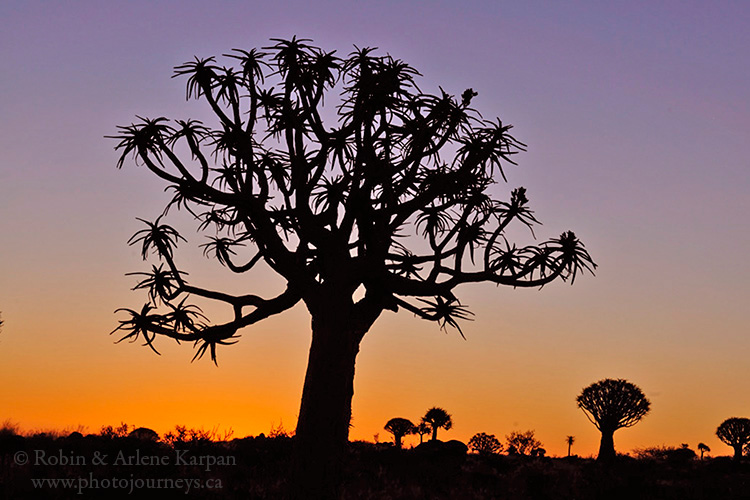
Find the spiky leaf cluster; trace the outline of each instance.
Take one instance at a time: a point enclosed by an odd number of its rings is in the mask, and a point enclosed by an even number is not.
[[[645,416],[650,410],[650,402],[637,386],[623,379],[603,379],[583,389],[582,393],[576,399],[578,407],[582,409],[591,422],[600,430],[604,432],[613,432],[620,428],[633,426]]]
[[[204,253],[234,273],[246,273],[260,264],[270,267],[288,284],[285,291],[273,298],[250,295],[233,295],[189,284],[175,264],[175,246],[184,239],[172,227],[155,220],[131,239],[145,259],[153,254],[167,265],[153,269],[135,288],[148,290],[151,307],[168,307],[189,295],[228,304],[234,313],[231,321],[214,325],[201,321],[175,323],[150,310],[131,314],[132,332],[143,332],[149,346],[155,334],[198,343],[200,354],[235,336],[238,330],[304,301],[313,314],[326,308],[325,301],[335,296],[362,323],[352,329],[362,335],[382,311],[403,308],[424,319],[455,327],[470,314],[452,291],[463,283],[486,282],[517,287],[540,287],[558,278],[565,280],[596,267],[583,245],[571,231],[538,244],[519,246],[507,240],[506,230],[513,221],[531,228],[538,224],[523,188],[513,189],[509,201],[495,199],[489,189],[526,147],[510,134],[511,126],[499,120],[486,121],[470,105],[477,93],[469,88],[458,99],[442,89],[436,94],[424,92],[417,85],[418,72],[406,63],[370,48],[357,48],[345,57],[315,47],[306,39],[276,40],[261,50],[233,50],[222,65],[215,57],[197,58],[175,68],[175,77],[186,79],[186,97],[204,101],[216,119],[212,124],[190,119],[144,118],[117,129],[118,168],[130,157],[164,181],[173,195],[163,215],[173,207],[195,215],[199,230],[208,233]],[[364,286],[365,296],[355,303],[351,295]]]
[[[742,446],[750,444],[750,419],[739,417],[733,417],[728,419],[727,419],[717,428],[716,433],[717,436],[721,441],[730,446]]]

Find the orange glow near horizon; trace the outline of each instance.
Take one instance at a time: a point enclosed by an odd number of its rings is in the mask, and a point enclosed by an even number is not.
[[[565,343],[577,344],[575,335],[553,319],[539,317],[520,331],[499,335],[492,332],[493,321],[510,324],[519,312],[504,321],[501,310],[484,310],[467,329],[467,341],[406,314],[384,316],[364,339],[357,367],[351,439],[373,441],[376,433],[381,443],[392,438],[382,427],[388,419],[399,415],[416,423],[430,406],[441,406],[454,416],[454,429],[440,432],[439,438],[467,441],[476,432],[487,432],[502,439],[513,430],[534,430],[550,456],[564,456],[567,452],[566,435],[576,436],[573,453],[588,457],[597,453],[599,434],[574,403],[580,388],[600,378],[626,376],[645,390],[652,402],[652,413],[634,427],[615,433],[616,448],[622,453],[646,446],[707,443],[716,455],[729,453],[713,434],[714,427],[729,414],[712,409],[710,397],[696,407],[692,391],[687,393],[678,386],[652,387],[660,372],[671,367],[649,367],[649,360],[623,356],[623,366],[604,371],[587,352],[554,356]],[[32,331],[6,336],[3,347],[16,349],[16,342],[25,344],[30,352],[2,365],[0,375],[7,382],[0,390],[7,417],[26,431],[53,430],[70,432],[81,427],[96,434],[103,425],[127,424],[152,428],[162,434],[178,426],[234,431],[234,437],[258,435],[282,424],[289,431],[295,427],[310,334],[305,310],[297,306],[287,318],[277,317],[257,331],[244,334],[240,344],[221,350],[218,369],[206,359],[190,363],[192,347],[161,344],[162,357],[136,344],[116,344],[102,331],[57,331],[70,339],[63,344],[40,349]],[[564,286],[529,295],[532,299],[548,292],[569,294],[576,289]],[[519,293],[485,288],[509,303]],[[418,444],[417,435],[405,438],[405,446]],[[551,329],[545,334],[524,331],[528,329]],[[89,361],[82,363],[78,354],[82,349]],[[712,386],[710,380],[702,380],[704,388]],[[681,425],[673,425],[677,415]],[[108,317],[101,314],[98,323]]]
[[[504,201],[513,188],[525,186],[535,216],[544,224],[535,230],[539,242],[573,229],[599,266],[595,275],[528,291],[469,284],[455,293],[476,316],[462,325],[467,340],[404,312],[385,312],[363,340],[357,363],[351,440],[391,440],[383,426],[393,416],[417,422],[429,407],[440,406],[452,414],[455,426],[438,437],[466,441],[477,432],[493,433],[502,441],[512,431],[534,430],[550,456],[567,455],[566,435],[575,435],[574,454],[590,457],[598,452],[599,433],[574,402],[583,387],[604,378],[624,378],[639,386],[652,401],[651,413],[633,427],[615,432],[615,448],[621,453],[644,447],[708,444],[714,456],[732,453],[715,435],[716,427],[728,417],[750,417],[750,338],[746,314],[750,300],[750,171],[747,158],[750,74],[747,69],[749,3],[724,2],[721,9],[692,2],[472,2],[471,9],[457,2],[329,2],[325,9],[312,2],[181,2],[178,16],[173,3],[132,0],[128,2],[0,2],[0,66],[6,68],[0,100],[0,313],[5,323],[0,334],[0,423],[8,419],[24,431],[85,429],[90,433],[121,422],[165,432],[177,425],[234,431],[234,437],[267,433],[273,427],[295,428],[310,342],[310,319],[303,305],[243,330],[239,344],[219,348],[217,368],[206,358],[191,363],[194,347],[158,338],[160,357],[138,343],[116,344],[117,307],[139,308],[145,300],[132,273],[151,267],[126,240],[142,226],[136,217],[154,220],[171,197],[157,177],[130,162],[117,171],[116,141],[103,138],[138,115],[182,119],[205,117],[206,102],[185,101],[185,80],[169,78],[173,67],[191,59],[268,45],[270,38],[298,36],[340,56],[369,45],[420,70],[419,88],[458,96],[470,86],[479,94],[471,103],[489,120],[500,117],[529,148],[493,187]],[[176,250],[176,259],[195,284],[267,296],[282,285],[269,271],[236,278],[202,255],[203,238],[189,214],[172,211],[167,218],[189,240]],[[227,316],[227,309],[204,308],[211,320]],[[333,114],[335,99],[326,97],[325,110]],[[522,238],[534,239],[523,227]]]

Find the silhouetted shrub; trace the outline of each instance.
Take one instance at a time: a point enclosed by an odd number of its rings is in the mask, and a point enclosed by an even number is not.
[[[503,446],[494,434],[477,433],[469,440],[468,445],[474,452],[481,454],[492,454],[499,453],[503,450]]]

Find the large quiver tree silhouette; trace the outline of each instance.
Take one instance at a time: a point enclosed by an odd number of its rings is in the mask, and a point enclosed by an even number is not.
[[[584,388],[581,394],[576,399],[578,407],[582,409],[591,422],[599,429],[602,435],[600,445],[598,460],[607,461],[615,458],[613,435],[617,429],[633,426],[645,416],[650,410],[650,403],[639,387],[623,379],[604,379]]]
[[[734,449],[734,459],[739,461],[742,457],[742,452],[744,447],[750,443],[750,419],[746,418],[733,417],[726,420],[720,424],[716,431],[716,435],[720,440]]]
[[[183,237],[158,217],[131,241],[140,244],[144,259],[153,253],[165,263],[144,274],[136,287],[148,290],[149,300],[141,309],[123,309],[128,316],[118,327],[129,340],[141,339],[152,348],[158,336],[195,343],[197,358],[208,352],[215,361],[217,346],[234,342],[240,330],[303,302],[311,315],[312,339],[295,440],[298,483],[304,479],[308,498],[335,483],[348,439],[355,361],[362,338],[383,311],[404,309],[419,317],[459,329],[458,321],[471,314],[453,293],[460,284],[482,282],[515,287],[540,287],[557,279],[573,281],[578,274],[596,267],[573,231],[535,245],[518,246],[507,240],[506,229],[514,222],[531,227],[537,224],[523,188],[514,189],[508,201],[495,200],[488,189],[525,146],[510,135],[511,125],[483,120],[469,105],[476,93],[469,89],[457,99],[441,90],[437,95],[421,92],[415,82],[417,71],[401,61],[367,48],[357,49],[344,59],[293,37],[261,50],[236,50],[226,56],[236,67],[219,65],[214,57],[194,60],[176,68],[175,76],[187,77],[187,98],[204,99],[215,116],[215,123],[148,117],[118,129],[119,167],[131,155],[168,185],[175,195],[166,208],[186,209],[197,217],[200,229],[209,233],[204,252],[232,272],[241,275],[265,264],[285,282],[285,290],[271,298],[253,293],[235,295],[193,284],[177,264],[175,248]],[[211,323],[196,306],[195,299],[225,303],[233,315],[227,322]],[[324,100],[331,112],[322,113]],[[355,300],[358,288],[365,293]]]

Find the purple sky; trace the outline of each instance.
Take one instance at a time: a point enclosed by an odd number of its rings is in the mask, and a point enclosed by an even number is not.
[[[515,125],[515,136],[530,146],[498,193],[523,184],[543,226],[537,233],[542,240],[573,228],[600,266],[596,278],[584,277],[573,288],[559,283],[539,291],[513,291],[477,286],[460,295],[478,316],[465,328],[468,342],[404,314],[384,318],[366,338],[358,366],[354,437],[368,439],[395,413],[415,419],[430,405],[445,405],[456,417],[455,438],[467,440],[475,431],[504,435],[515,429],[535,428],[550,450],[563,452],[565,434],[577,434],[581,454],[595,453],[597,434],[572,402],[582,387],[603,377],[624,377],[636,383],[652,398],[653,413],[640,425],[615,437],[619,448],[704,441],[721,454],[723,446],[712,436],[716,426],[728,416],[750,416],[750,339],[747,316],[750,299],[750,178],[748,142],[750,135],[750,5],[745,2],[505,2],[245,2],[43,2],[6,0],[0,4],[0,249],[0,306],[6,325],[0,339],[0,416],[35,425],[57,425],[39,415],[52,394],[67,399],[70,413],[61,412],[59,425],[99,425],[144,415],[113,397],[85,406],[99,395],[90,375],[122,394],[135,394],[149,376],[133,381],[123,374],[134,363],[154,378],[171,369],[187,394],[174,407],[190,412],[190,384],[209,376],[245,399],[270,400],[257,377],[228,382],[257,363],[259,343],[285,359],[274,366],[283,401],[242,410],[282,418],[293,428],[309,338],[303,310],[267,327],[296,333],[269,337],[249,331],[218,370],[205,363],[188,364],[193,351],[185,345],[158,358],[139,346],[112,345],[113,309],[141,303],[126,272],[144,270],[136,251],[124,242],[139,227],[135,217],[155,218],[167,200],[157,179],[130,164],[117,172],[113,141],[102,138],[140,115],[186,118],[206,113],[201,103],[184,101],[184,80],[171,79],[172,67],[192,58],[266,45],[269,38],[306,37],[345,56],[354,45],[379,47],[419,69],[422,89],[460,94],[468,86],[480,92],[473,103],[488,119],[497,116]],[[195,422],[219,422],[245,429],[231,410],[221,409]],[[211,278],[214,266],[185,249],[196,270]],[[247,426],[247,432],[268,432],[268,419]],[[137,403],[146,405],[159,395],[150,393]],[[76,420],[75,411],[97,415]]]

